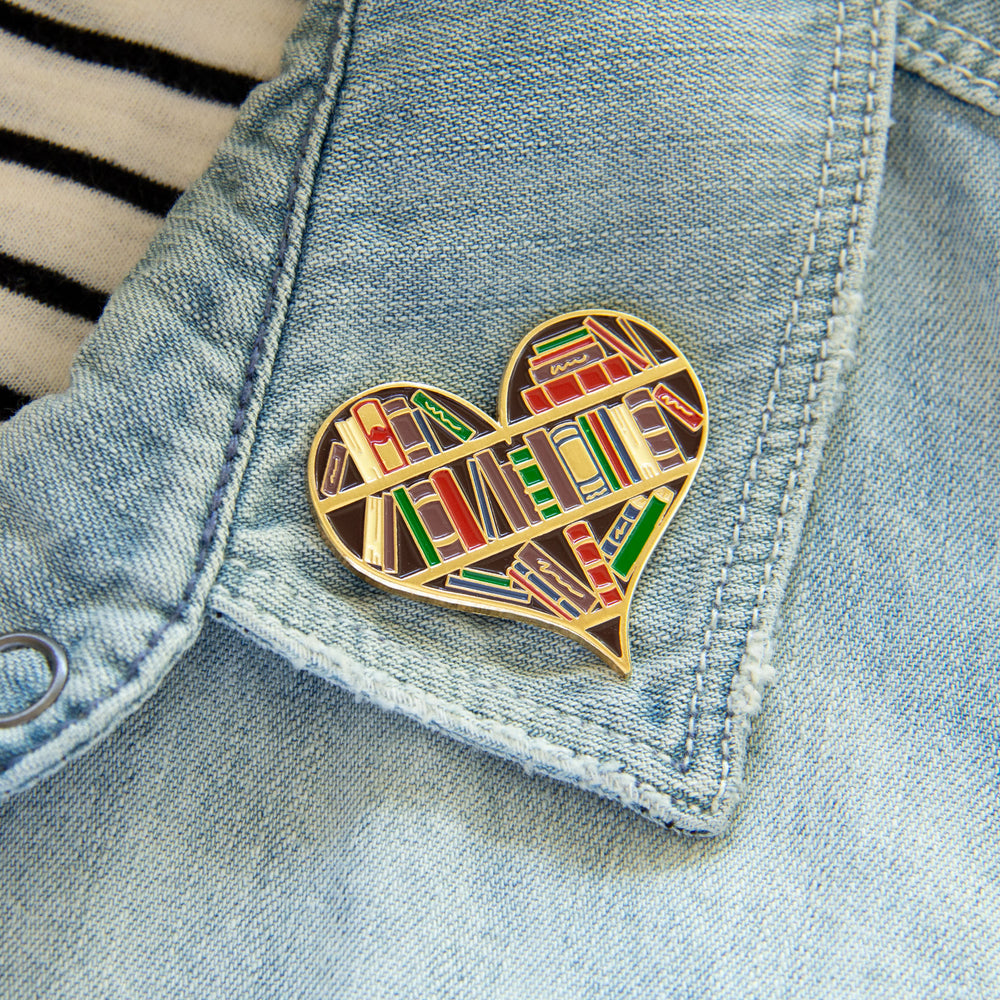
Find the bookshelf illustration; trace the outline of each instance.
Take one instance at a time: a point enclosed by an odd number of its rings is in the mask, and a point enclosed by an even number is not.
[[[621,313],[599,310],[558,317],[532,332],[518,347],[502,382],[499,421],[447,391],[406,382],[379,386],[341,405],[319,430],[310,457],[310,494],[325,537],[350,566],[380,586],[418,598],[485,613],[532,620],[578,639],[625,675],[630,671],[626,615],[640,572],[689,487],[704,450],[707,422],[705,399],[694,373],[677,348],[646,323]]]

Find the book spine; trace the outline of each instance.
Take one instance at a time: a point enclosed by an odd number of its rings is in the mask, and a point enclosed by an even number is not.
[[[535,507],[521,479],[510,461],[500,464],[500,469],[506,480],[520,507],[524,512],[530,525],[540,524],[543,519]]]
[[[533,352],[540,357],[588,336],[589,332],[583,325],[564,333],[532,345]]]
[[[534,507],[543,520],[560,514],[560,509],[549,484],[540,469],[529,447],[523,446],[508,452],[510,463],[521,479]]]
[[[566,421],[555,426],[551,432],[551,441],[565,469],[573,483],[576,491],[585,503],[610,495],[611,489],[588,446],[579,426],[575,421]]]
[[[388,474],[409,464],[402,446],[397,437],[380,402],[373,399],[365,399],[351,406],[351,413],[383,473]]]
[[[444,560],[450,560],[463,554],[464,549],[455,526],[448,516],[439,496],[429,480],[419,480],[405,488],[437,551]]]
[[[623,402],[628,406],[633,418],[655,459],[660,470],[667,470],[683,463],[683,459],[678,446],[655,400],[647,388],[642,388],[634,391],[623,397]]]
[[[558,594],[562,602],[568,602],[577,610],[578,614],[586,614],[598,605],[598,598],[584,582],[534,542],[528,542],[516,552],[514,557],[544,580],[548,586]]]
[[[592,317],[588,316],[584,321],[585,327],[593,333],[610,347],[613,352],[622,355],[640,371],[650,367],[651,362],[644,352],[640,351],[636,346]]]
[[[418,390],[411,398],[414,405],[418,407],[455,437],[464,442],[473,437],[475,433],[474,429],[449,409],[435,399],[433,399],[422,390]]]
[[[559,507],[563,511],[575,509],[582,501],[565,470],[548,434],[544,429],[540,428],[525,435],[524,440],[550,486]],[[509,456],[513,461],[513,455]]]
[[[488,449],[475,454],[470,461],[470,466],[475,465],[483,483],[495,498],[502,512],[514,531],[518,531],[528,527],[529,522],[516,497],[507,481],[493,452]]]
[[[617,554],[631,527],[640,515],[647,501],[646,497],[638,496],[625,505],[616,520],[600,542],[600,550],[605,559],[610,563]]]
[[[380,477],[379,469],[363,435],[352,417],[348,417],[343,420],[335,422],[335,427],[364,481],[368,484]]]
[[[644,338],[636,332],[629,320],[623,316],[619,316],[618,321],[624,330],[628,343],[636,348],[641,353],[648,358],[651,364],[656,364],[657,360]]]
[[[521,391],[521,395],[527,408],[532,414],[544,413],[553,407],[552,401],[547,394],[542,386],[537,385]]]
[[[496,540],[501,536],[494,515],[492,505],[487,494],[487,487],[483,479],[479,464],[473,459],[468,459],[467,466],[471,480],[481,523],[488,540]]]
[[[382,534],[384,525],[383,518],[382,497],[377,495],[371,495],[366,498],[366,503],[363,542],[363,558],[365,562],[377,567],[382,567],[383,543]]]
[[[572,620],[580,616],[575,606],[561,598],[559,594],[546,584],[545,580],[519,560],[515,560],[508,571],[509,576],[541,603],[560,616],[568,620]]]
[[[345,445],[335,441],[331,443],[324,472],[319,487],[319,494],[324,497],[332,496],[338,493],[342,487],[347,470],[349,454]]]
[[[698,431],[704,422],[704,415],[690,404],[681,398],[670,388],[661,383],[653,389],[652,393],[657,402],[665,411],[687,427],[691,431]]]
[[[584,397],[585,390],[574,372],[551,380],[545,384],[546,393],[556,407]]]
[[[609,410],[609,416],[614,426],[618,431],[627,451],[638,470],[641,479],[652,478],[660,472],[659,466],[654,457],[626,405],[620,403]]]
[[[417,512],[405,488],[399,487],[392,491],[395,502],[403,519],[415,541],[422,556],[429,568],[440,564],[441,560],[434,545]]]
[[[388,573],[397,573],[397,553],[398,549],[396,503],[393,493],[387,492],[382,495],[383,530],[382,535],[382,569]]]
[[[477,520],[465,495],[454,474],[450,468],[441,468],[430,473],[429,478],[435,489],[447,514],[454,525],[464,548],[469,551],[486,546],[487,542],[483,529]]]
[[[446,585],[449,589],[475,596],[484,597],[509,603],[525,604],[530,602],[532,596],[521,587],[517,585],[507,575],[483,572],[465,568],[457,574],[451,574],[447,577]]]
[[[610,569],[603,558],[591,529],[585,522],[578,522],[564,528],[563,533],[575,554],[580,565],[595,591],[602,606],[606,608],[622,603],[623,596]]]
[[[591,334],[549,353],[530,359],[529,368],[532,379],[540,384],[599,361],[605,357],[605,352]]]
[[[610,416],[608,409],[602,406],[594,412],[610,444],[609,454],[617,457],[625,472],[625,477],[620,481],[624,482],[638,483],[641,477],[637,468]]]
[[[433,454],[440,454],[442,450],[441,446],[433,430],[431,422],[425,414],[418,409],[411,411],[413,418],[417,424],[423,438]]]
[[[624,475],[624,470],[611,449],[596,414],[588,413],[578,417],[577,422],[590,450],[601,469],[605,479],[613,491],[621,489],[623,484],[629,484]]]
[[[625,580],[630,575],[650,539],[653,535],[674,496],[674,492],[668,488],[661,488],[654,491],[638,518],[631,527],[611,563],[613,571]]]
[[[416,421],[405,397],[397,396],[384,401],[383,407],[409,462],[413,464],[430,458],[433,454]]]

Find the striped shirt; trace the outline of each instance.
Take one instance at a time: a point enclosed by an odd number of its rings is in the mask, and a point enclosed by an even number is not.
[[[5,419],[28,399],[66,387],[71,359],[97,320],[107,298],[141,256],[175,199],[204,169],[234,121],[237,107],[256,84],[277,74],[283,43],[303,11],[297,0],[95,0],[0,0],[0,267],[0,419]]]

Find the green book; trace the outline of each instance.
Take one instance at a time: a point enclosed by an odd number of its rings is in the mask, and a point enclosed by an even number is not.
[[[629,531],[611,564],[614,572],[624,579],[629,576],[649,539],[655,531],[661,516],[668,507],[674,496],[673,490],[661,488],[654,491],[640,515]]]
[[[414,538],[426,563],[430,566],[441,564],[441,559],[410,497],[405,488],[399,487],[392,491],[401,515]]]
[[[474,436],[475,432],[473,428],[466,423],[453,412],[442,404],[428,395],[422,390],[417,390],[410,399],[412,403],[461,441],[465,442]]]
[[[530,448],[526,446],[508,452],[508,458],[521,479],[535,507],[545,520],[559,515],[562,511],[554,496],[553,492],[541,471]]]

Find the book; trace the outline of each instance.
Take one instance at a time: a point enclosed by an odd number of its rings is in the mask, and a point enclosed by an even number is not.
[[[507,454],[508,460],[520,477],[535,508],[544,520],[553,517],[563,511],[562,504],[571,502],[574,507],[580,507],[580,500],[561,465],[544,430],[536,430],[527,435],[520,447],[511,449]],[[541,467],[543,460],[547,467],[544,473]],[[542,458],[535,453],[536,447]],[[556,490],[560,493],[557,499]]]
[[[564,527],[563,533],[574,553],[603,607],[610,607],[622,602],[623,595],[600,551],[595,538],[588,524],[583,521]]]
[[[449,517],[433,484],[428,480],[418,480],[405,488],[407,493],[435,548],[443,560],[450,560],[463,554],[465,550],[455,526]]]
[[[500,464],[500,468],[529,523],[533,525],[540,523],[543,519],[536,509],[520,477],[514,468],[513,464],[509,461]]]
[[[612,460],[613,455],[602,428],[600,422],[593,413],[579,415],[576,420],[591,453],[600,467],[604,477],[613,492],[621,489],[624,477],[620,478],[624,471],[617,459]],[[628,483],[628,479],[624,479],[624,483]]]
[[[532,345],[535,355],[540,357],[553,351],[587,337],[591,333],[586,327],[582,325],[573,329],[538,342]]]
[[[529,578],[537,585],[539,581],[545,584],[545,592],[549,594],[553,591],[557,596],[556,603],[563,608],[567,604],[575,610],[576,616],[588,613],[596,607],[600,601],[590,587],[535,542],[527,542],[515,552],[515,565],[520,564],[533,574]]]
[[[643,387],[626,395],[623,400],[661,470],[665,470],[684,463],[684,459],[669,427],[659,407],[648,388]]]
[[[617,518],[603,538],[599,546],[602,554],[610,564],[617,554],[629,531],[642,512],[647,502],[647,498],[643,496],[638,496],[629,501],[622,509]]]
[[[620,356],[613,356],[523,390],[521,394],[526,406],[532,414],[545,412],[553,407],[584,398],[589,393],[631,377],[632,371]]]
[[[537,383],[542,383],[605,358],[605,352],[592,335],[587,335],[561,347],[529,360],[529,369],[532,379]]]
[[[672,390],[660,382],[652,391],[652,395],[664,410],[683,424],[691,431],[698,431],[704,420],[703,414],[690,404],[681,398]]]
[[[675,495],[673,491],[666,487],[661,487],[653,492],[639,516],[629,528],[611,563],[611,567],[617,575],[625,580],[630,575],[650,539],[654,534]]]
[[[560,594],[547,584],[545,580],[519,559],[514,561],[508,571],[508,575],[525,590],[545,606],[565,619],[571,620],[579,617],[580,613],[574,605],[560,596]]]
[[[605,451],[609,458],[616,457],[624,469],[625,478],[619,477],[623,485],[627,482],[635,483],[639,482],[641,477],[637,468],[610,416],[609,410],[602,405],[593,412],[607,437],[611,449]]]
[[[474,596],[485,597],[497,600],[522,604],[530,603],[531,595],[505,574],[465,567],[456,574],[449,574],[446,581],[446,588]]]
[[[487,449],[473,455],[467,463],[476,493],[477,506],[481,515],[483,525],[488,537],[487,524],[492,521],[493,538],[501,536],[500,527],[492,516],[489,497],[493,497],[510,526],[515,532],[527,528],[529,521],[516,496],[506,478],[493,452]]]
[[[441,564],[441,559],[405,488],[399,487],[391,491],[399,512],[416,543],[421,555],[428,567],[432,567]]]
[[[640,480],[655,477],[660,471],[659,466],[626,405],[619,404],[608,409],[609,419],[619,434],[627,453],[638,472]]]
[[[352,417],[348,417],[335,423],[335,427],[363,479],[367,483],[376,480],[381,474],[375,459],[361,431]]]
[[[635,346],[653,364],[657,364],[657,358],[650,349],[648,343],[634,328],[630,320],[624,316],[620,315],[616,319],[625,332],[628,343]],[[672,357],[674,352],[669,352]]]
[[[593,317],[589,316],[584,321],[584,326],[608,345],[614,353],[624,356],[633,365],[640,371],[649,367],[652,363],[647,353],[631,342],[631,338],[627,339],[601,323]]]
[[[380,402],[374,399],[363,399],[351,407],[351,413],[383,473],[388,474],[409,464],[402,446],[390,424],[387,416]]]
[[[480,523],[488,540],[495,540],[502,536],[494,514],[493,505],[488,494],[488,487],[485,481],[479,463],[470,458],[467,465],[473,488]]]
[[[469,551],[486,546],[487,542],[483,529],[476,518],[468,501],[452,470],[448,468],[441,468],[430,473],[428,478],[433,485],[449,518],[454,525],[464,549]]]
[[[473,437],[475,433],[474,429],[459,417],[455,413],[422,390],[418,390],[411,398],[411,402],[463,443]]]
[[[397,561],[398,546],[397,529],[396,502],[392,492],[384,492],[382,496],[382,511],[383,519],[382,542],[382,557],[381,562],[383,570],[388,573],[396,573],[398,568]]]
[[[383,401],[383,407],[397,438],[402,446],[408,462],[414,464],[429,458],[434,454],[415,419],[406,397],[398,396]]]
[[[434,432],[431,422],[425,413],[418,409],[412,409],[411,413],[419,429],[424,440],[433,454],[440,454],[442,450],[440,442]]]
[[[320,482],[318,491],[321,497],[328,497],[337,494],[342,487],[348,465],[349,454],[345,445],[340,442],[331,442],[323,475]]]
[[[559,503],[555,499],[552,488],[541,471],[530,447],[523,445],[507,453],[511,464],[520,477],[535,509],[544,520],[556,516],[561,512]]]
[[[382,564],[383,547],[382,534],[384,526],[382,504],[382,498],[378,495],[369,495],[366,500],[363,541],[363,558],[365,562],[380,568]]]
[[[610,494],[611,488],[589,447],[579,425],[575,421],[569,420],[555,426],[550,433],[550,439],[579,496],[587,503]]]

